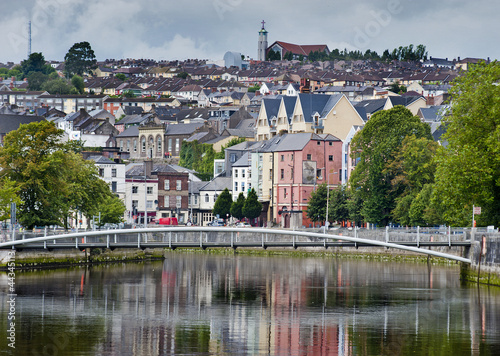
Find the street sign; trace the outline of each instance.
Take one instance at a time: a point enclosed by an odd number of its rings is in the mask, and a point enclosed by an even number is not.
[[[480,215],[481,213],[481,207],[474,207],[473,210],[474,215]]]

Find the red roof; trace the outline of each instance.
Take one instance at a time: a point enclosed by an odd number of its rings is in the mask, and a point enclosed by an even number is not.
[[[319,51],[321,52],[326,50],[329,52],[327,45],[323,44],[324,45],[300,45],[288,43],[280,41],[275,41],[268,49],[272,48],[275,44],[277,44],[282,47],[285,53],[288,52],[292,52],[292,54],[303,55],[307,56],[310,52],[315,51]]]

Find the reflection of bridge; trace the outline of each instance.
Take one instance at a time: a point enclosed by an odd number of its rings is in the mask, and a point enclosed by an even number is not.
[[[419,237],[410,239],[414,241],[381,241],[362,238],[303,231],[282,230],[265,228],[198,227],[157,227],[150,228],[95,231],[90,231],[50,235],[45,232],[44,236],[39,237],[27,238],[25,234],[18,234],[10,241],[0,243],[0,249],[44,249],[48,250],[76,248],[81,250],[89,248],[139,248],[143,249],[150,248],[234,248],[288,248],[309,247],[323,248],[336,247],[379,247],[392,248],[430,255],[463,262],[471,264],[471,260],[456,255],[434,251],[430,247],[467,247],[471,245],[470,241],[451,241],[450,234],[447,241],[420,241]]]

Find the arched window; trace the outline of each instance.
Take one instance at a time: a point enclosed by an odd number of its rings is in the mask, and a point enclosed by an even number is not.
[[[206,192],[205,197],[205,202],[207,202],[208,204],[209,200],[209,196]]]
[[[161,136],[158,136],[157,139],[157,150],[160,154],[162,151],[162,143]]]
[[[142,144],[142,152],[145,152],[146,150],[146,139],[143,135],[141,142]]]

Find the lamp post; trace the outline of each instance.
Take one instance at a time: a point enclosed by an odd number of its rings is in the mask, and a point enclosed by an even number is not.
[[[325,234],[329,226],[328,214],[329,210],[329,194],[330,192],[329,187],[330,183],[330,179],[329,177],[333,174],[337,174],[337,172],[330,172],[329,174],[328,172],[327,187],[327,203],[326,208],[325,227]]]

